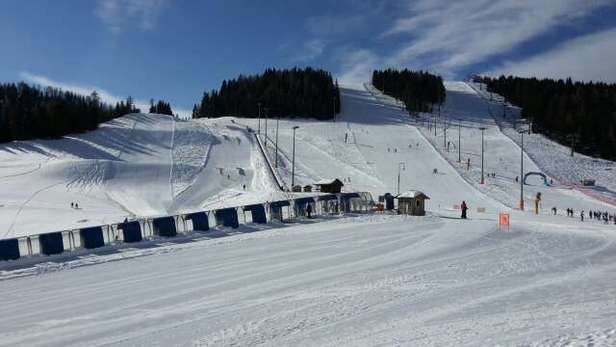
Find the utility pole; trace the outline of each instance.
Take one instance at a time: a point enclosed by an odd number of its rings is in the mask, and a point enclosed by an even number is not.
[[[446,119],[444,119],[443,124],[443,128],[444,138],[443,142],[444,148],[446,148],[448,152],[449,149],[447,145],[447,126]]]
[[[336,96],[334,93],[332,105],[333,115],[333,121],[335,124],[336,120]]]
[[[404,162],[400,162],[398,165],[398,169],[397,186],[397,193],[399,196],[400,192],[400,176],[401,168],[404,172],[405,168],[405,164]]]
[[[507,118],[506,117],[506,99],[504,96],[503,103],[503,119]]]
[[[292,191],[295,184],[294,185],[294,181],[295,163],[295,139],[296,129],[300,128],[298,127],[300,126],[295,126],[291,129],[293,129],[293,136],[292,155],[292,174],[291,189]]]
[[[524,131],[522,130],[520,131],[521,139],[521,143],[520,164],[520,199],[519,204],[520,210],[524,210],[523,186],[524,178],[523,179],[524,171],[523,161],[524,145]]]
[[[268,133],[267,135],[268,128],[267,124],[268,118],[268,114],[269,108],[266,108],[264,109],[265,113],[265,145],[267,149],[268,137]]]
[[[258,129],[257,134],[260,135],[260,127],[261,111],[261,104],[262,106],[261,102],[258,102]]]
[[[481,177],[480,184],[482,184],[482,186],[485,182],[484,177],[484,131],[487,129],[484,127],[479,128],[481,131]]]
[[[276,121],[276,126],[275,145],[275,167],[278,168],[278,142],[279,124],[279,116],[278,114]]]
[[[461,122],[458,118],[458,163],[461,163]]]

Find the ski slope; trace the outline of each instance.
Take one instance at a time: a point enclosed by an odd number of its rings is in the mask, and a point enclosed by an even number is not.
[[[422,133],[433,145],[458,171],[461,175],[477,189],[512,208],[518,208],[520,199],[520,183],[514,179],[520,179],[520,146],[501,131],[495,118],[502,112],[502,107],[498,108],[491,102],[480,95],[465,82],[446,82],[447,98],[440,115],[424,115],[415,123]],[[563,185],[554,177],[550,177],[550,171],[544,170],[524,152],[524,172],[538,172],[546,174],[555,183],[547,186],[539,176],[529,176],[524,192],[524,201],[527,210],[534,210],[534,202],[537,192],[542,194],[541,213],[549,213],[553,206],[562,214],[565,209],[573,208],[577,217],[583,209],[587,214],[589,210],[610,211],[614,210],[614,205],[593,198],[568,185]],[[480,184],[481,170],[481,127],[484,127],[484,170],[485,184]],[[458,162],[458,142],[460,142],[461,162]],[[432,125],[436,120],[436,136]],[[466,169],[469,158],[471,163],[470,169]],[[546,152],[542,156],[550,156],[552,152]],[[443,126],[447,128],[446,141]],[[493,178],[488,173],[495,173]],[[449,141],[449,150],[446,149]]]
[[[267,196],[270,200],[278,194],[274,183],[256,146],[253,134],[228,119],[218,119],[207,122],[179,120],[163,115],[147,114],[131,114],[106,123],[95,131],[63,138],[58,140],[14,142],[0,145],[0,238],[5,238],[122,221],[126,216],[156,216],[201,210],[218,206],[257,202]],[[79,209],[69,207],[72,201],[79,203]]]
[[[122,254],[86,257],[61,265],[40,265],[37,275],[0,282],[0,301],[4,314],[0,316],[0,345],[56,346],[77,345],[194,345],[203,346],[258,345],[278,346],[405,345],[495,345],[540,344],[563,344],[588,336],[607,345],[616,343],[614,331],[616,251],[615,235],[598,224],[563,225],[556,217],[542,216],[531,221],[516,220],[511,231],[496,231],[494,221],[384,215],[365,215],[297,224],[258,232],[175,244],[172,239],[155,250],[125,249]]]
[[[269,158],[287,187],[291,181],[293,126],[300,126],[296,131],[295,184],[306,185],[325,178],[341,178],[346,191],[370,191],[375,197],[386,192],[396,193],[400,171],[400,191],[418,189],[429,195],[426,217],[386,215],[337,216],[257,227],[249,224],[237,230],[218,229],[211,232],[64,257],[0,263],[0,345],[312,345],[316,346],[367,345],[556,345],[581,342],[616,345],[615,226],[550,214],[551,205],[563,208],[611,210],[611,206],[564,185],[545,186],[539,179],[525,186],[527,204],[539,190],[545,197],[540,215],[515,210],[520,190],[514,179],[519,172],[520,148],[502,132],[491,114],[488,102],[466,83],[448,82],[444,118],[461,119],[460,133],[463,157],[471,157],[471,169],[457,163],[457,147],[444,148],[441,125],[435,137],[426,122],[412,120],[396,101],[368,87],[341,88],[342,111],[334,123],[299,119],[279,120],[277,140],[275,119],[260,120],[229,117],[182,122],[162,115],[128,115],[105,124],[96,131],[52,141],[17,142],[0,146],[0,179],[2,230],[6,237],[120,220],[129,215],[157,215],[288,198],[288,193],[279,192],[253,135],[259,128]],[[483,185],[479,184],[480,126],[485,126],[485,171],[497,173]],[[512,229],[498,230],[495,220],[499,212],[511,213]],[[462,221],[456,208],[464,199],[471,208],[469,220]],[[541,170],[540,164],[524,155],[525,171]],[[447,130],[457,146],[457,128]],[[80,209],[70,209],[70,201],[79,201]]]

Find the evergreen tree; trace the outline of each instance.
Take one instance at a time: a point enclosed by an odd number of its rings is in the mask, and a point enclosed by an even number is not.
[[[267,69],[262,74],[250,76],[239,75],[236,79],[223,81],[219,90],[214,90],[204,93],[199,104],[193,108],[193,118],[231,116],[254,118],[258,116],[258,102],[270,109],[270,114],[282,117],[310,117],[323,120],[333,118],[335,113],[340,112],[340,94],[337,82],[334,82],[330,74],[323,70],[308,68],[302,69],[296,68],[283,70]]]
[[[406,107],[409,112],[431,112],[434,104],[442,104],[445,99],[445,88],[441,77],[422,71],[388,69],[386,70],[377,70],[373,71],[372,80],[372,85],[385,94],[401,100],[405,103]]]
[[[120,102],[113,106],[102,103],[97,92],[85,96],[49,87],[43,89],[23,83],[15,83],[0,84],[0,142],[6,142],[14,140],[24,140],[38,138],[57,138],[71,133],[80,132],[96,129],[98,124],[129,113],[140,112],[133,105],[132,98],[128,98],[126,103]]]
[[[476,76],[474,80],[486,84],[489,91],[502,95],[510,102],[522,108],[521,116],[532,121],[533,131],[541,133],[554,140],[565,145],[570,145],[571,137],[576,137],[576,150],[585,154],[601,156],[610,159],[616,159],[616,142],[614,131],[616,127],[616,84],[574,82],[569,78],[561,80],[513,77],[513,76],[494,78]]]
[[[172,110],[170,104],[161,100],[159,100],[155,105],[153,99],[151,99],[150,102],[150,106],[149,113],[153,113],[160,114],[169,115],[173,116],[174,115]]]

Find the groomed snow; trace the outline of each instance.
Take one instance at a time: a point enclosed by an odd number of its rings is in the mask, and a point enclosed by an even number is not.
[[[411,217],[388,215],[370,215],[325,220],[257,232],[177,244],[171,241],[150,249],[126,249],[120,253],[85,257],[60,265],[40,264],[37,275],[0,282],[0,303],[4,313],[0,318],[0,345],[212,345],[326,346],[355,345],[506,345],[531,343],[562,344],[595,333],[606,344],[616,343],[614,332],[616,251],[615,235],[598,224],[562,223],[559,217],[542,216],[531,221],[516,220],[510,232],[497,230],[494,217],[467,221],[433,216]]]
[[[192,234],[51,257],[38,257],[0,263],[0,345],[332,345],[555,345],[584,342],[616,344],[614,320],[616,308],[616,225],[565,217],[562,208],[613,210],[612,206],[562,184],[547,187],[538,179],[526,187],[527,205],[538,190],[545,197],[540,215],[514,210],[518,197],[519,147],[499,129],[487,102],[468,83],[447,83],[447,104],[442,112],[461,121],[462,154],[473,159],[470,170],[457,163],[457,151],[442,147],[443,134],[432,135],[425,122],[414,122],[397,102],[370,88],[342,88],[342,112],[335,123],[300,119],[279,121],[277,173],[287,186],[291,184],[292,126],[300,126],[296,133],[295,183],[303,185],[334,177],[343,180],[346,191],[368,191],[375,195],[397,192],[400,172],[400,191],[419,190],[429,196],[425,218],[390,215],[337,216],[283,225],[243,226],[238,230],[219,229],[206,234]],[[127,215],[155,215],[268,201],[289,196],[277,190],[252,132],[258,129],[258,120],[229,117],[194,121],[177,121],[162,115],[128,115],[103,125],[99,130],[54,141],[16,142],[0,146],[1,238],[121,220]],[[480,126],[486,126],[485,171],[497,173],[483,185],[479,184]],[[271,162],[276,163],[276,120],[268,119],[267,153]],[[497,229],[497,213],[511,213],[511,229]],[[468,220],[462,221],[456,208],[464,199],[471,208]],[[526,170],[541,170],[540,164],[524,156]],[[559,216],[550,215],[551,205],[559,206]],[[70,201],[79,201],[80,209],[70,209]],[[447,132],[457,144],[456,128]]]

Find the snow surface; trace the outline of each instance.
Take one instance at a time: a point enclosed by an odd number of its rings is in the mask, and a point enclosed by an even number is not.
[[[261,134],[269,160],[276,165],[279,178],[290,187],[293,126],[299,126],[296,132],[295,183],[303,185],[334,177],[343,180],[345,191],[369,191],[373,196],[397,192],[400,172],[400,192],[419,189],[431,198],[426,202],[427,216],[364,215],[301,220],[293,224],[246,225],[237,230],[221,229],[128,245],[113,245],[94,251],[0,262],[0,345],[379,345],[513,345],[614,344],[616,229],[615,225],[564,217],[563,208],[613,210],[612,206],[561,182],[549,187],[536,179],[524,188],[528,208],[536,192],[543,192],[541,215],[516,210],[520,185],[513,180],[519,171],[520,149],[492,116],[494,105],[465,82],[447,82],[447,102],[438,121],[459,118],[463,158],[471,158],[471,170],[457,162],[457,128],[449,127],[447,135],[455,145],[448,150],[443,145],[442,124],[435,136],[427,124],[429,114],[413,120],[396,101],[368,86],[342,89],[342,111],[335,123],[301,119],[279,120],[277,141],[275,119],[261,121]],[[254,135],[259,126],[256,119],[225,118],[181,121],[161,115],[132,114],[107,123],[95,131],[52,141],[14,142],[0,146],[0,238],[120,221],[127,215],[143,216],[169,214],[287,198],[269,172]],[[485,126],[485,171],[497,173],[483,185],[479,184],[481,141],[479,126]],[[511,213],[511,229],[497,229],[497,213]],[[525,171],[542,171],[541,161],[524,155]],[[471,207],[468,221],[458,219],[462,199]],[[552,216],[548,209],[557,205],[560,215]],[[70,201],[79,201],[80,209],[70,209]]]
[[[531,221],[515,220],[511,231],[498,231],[493,217],[466,221],[435,216],[411,217],[388,215],[368,215],[338,218],[210,239],[206,237],[176,244],[171,240],[155,248],[124,250],[120,253],[93,255],[61,263],[40,264],[30,270],[33,275],[0,282],[0,303],[4,313],[0,318],[0,345],[205,345],[303,345],[326,346],[353,345],[459,345],[564,344],[602,331],[605,345],[616,343],[613,318],[616,314],[616,290],[613,285],[616,268],[616,236],[598,224],[562,223],[563,217],[541,216]]]

